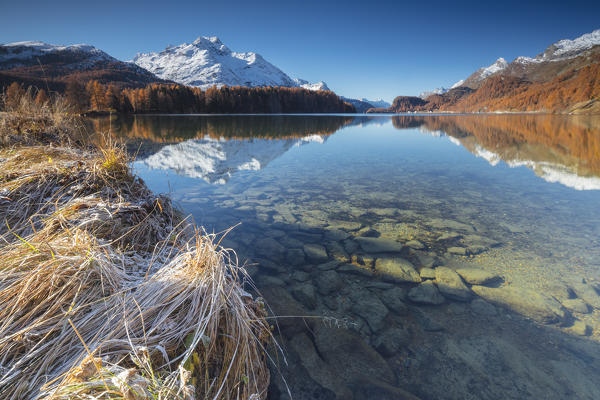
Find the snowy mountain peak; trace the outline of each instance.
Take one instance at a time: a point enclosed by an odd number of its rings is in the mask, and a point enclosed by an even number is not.
[[[508,65],[507,61],[504,58],[500,57],[494,63],[487,67],[480,69],[480,75],[481,79],[485,79],[485,78],[506,68]]]
[[[429,91],[424,91],[420,93],[418,97],[424,99],[432,95],[436,94],[440,95],[446,93],[449,89],[443,87],[439,87]]]
[[[500,57],[492,64],[486,67],[482,67],[468,77],[461,85],[455,84],[455,85],[461,86],[463,85],[469,87],[478,86],[481,82],[487,78],[492,75],[500,72],[506,69],[509,65],[504,58]]]
[[[545,61],[565,59],[576,57],[584,51],[600,44],[600,28],[590,33],[585,34],[572,40],[568,39],[564,39],[557,42],[548,47],[544,52],[536,57],[536,59]]]
[[[321,81],[314,83],[310,83],[309,81],[302,79],[298,78],[294,78],[293,80],[298,86],[308,90],[316,91],[321,90],[330,90],[326,83],[322,81]]]
[[[138,54],[132,61],[136,64],[152,72],[161,78],[170,80],[187,85],[200,87],[204,89],[214,86],[282,86],[294,87],[298,85],[285,73],[267,61],[257,53],[251,52],[240,53],[232,51],[220,41],[219,37],[200,37],[190,44],[185,43],[177,46],[171,46],[159,53]]]
[[[369,100],[365,98],[362,98],[361,101],[368,103],[372,105],[376,108],[388,108],[392,105],[390,103],[380,98],[375,100]]]

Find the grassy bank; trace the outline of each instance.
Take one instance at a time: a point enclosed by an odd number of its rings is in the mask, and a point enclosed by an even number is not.
[[[0,374],[0,399],[134,399],[265,398],[269,379],[264,348],[271,338],[262,302],[245,292],[240,284],[245,276],[232,254],[219,247],[217,238],[205,234],[190,224],[173,208],[169,199],[155,195],[130,171],[128,153],[109,139],[101,140],[100,146],[91,144],[61,97],[39,105],[29,96],[25,95],[0,115]]]

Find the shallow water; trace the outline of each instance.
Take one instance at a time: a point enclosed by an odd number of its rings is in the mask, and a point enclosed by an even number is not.
[[[235,251],[278,318],[277,337],[285,351],[272,370],[271,398],[312,398],[484,398],[600,398],[600,206],[600,118],[589,117],[527,116],[141,116],[111,121],[111,128],[139,152],[134,168],[155,192],[167,193],[210,232],[223,232],[235,226],[222,242]],[[481,269],[495,279],[471,285],[453,271]],[[108,121],[94,121],[102,129]]]

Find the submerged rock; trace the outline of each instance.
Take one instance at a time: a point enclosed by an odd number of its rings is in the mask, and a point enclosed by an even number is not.
[[[324,271],[336,269],[341,263],[340,261],[334,260],[335,261],[331,261],[321,264],[317,265],[317,269]]]
[[[375,270],[377,273],[382,275],[383,279],[395,282],[410,282],[417,283],[421,282],[421,277],[414,267],[409,261],[399,257],[383,257],[377,259],[375,263]]]
[[[466,255],[467,253],[467,249],[462,247],[449,247],[447,250],[448,253],[452,255]]]
[[[395,312],[400,315],[406,315],[408,312],[408,308],[404,301],[407,294],[404,288],[397,287],[392,289],[386,290],[380,293],[380,298],[385,305],[391,310]]]
[[[572,288],[577,296],[582,299],[591,306],[597,309],[600,309],[600,296],[597,290],[592,286],[588,284],[582,283],[578,283],[580,284],[573,285]]]
[[[287,250],[286,261],[287,263],[292,266],[297,266],[305,264],[305,255],[303,250],[301,249],[289,249]]]
[[[368,253],[397,253],[402,251],[404,247],[402,243],[387,239],[367,237],[357,237],[355,240],[360,246],[362,250]]]
[[[350,237],[351,235],[347,232],[343,230],[339,229],[333,229],[326,231],[325,236],[326,239],[333,241],[341,241],[346,239]]]
[[[497,311],[495,306],[491,304],[480,298],[477,298],[472,301],[470,305],[473,312],[480,315],[493,316],[497,315]]]
[[[562,305],[567,309],[573,312],[581,313],[582,314],[586,314],[590,312],[590,311],[589,307],[587,303],[581,299],[567,299],[562,301]]]
[[[425,249],[425,245],[419,241],[417,240],[411,240],[405,243],[406,246],[416,250],[420,250]]]
[[[545,324],[559,322],[565,318],[565,314],[559,302],[554,299],[545,295],[532,290],[517,287],[509,286],[498,288],[490,288],[483,286],[473,285],[472,289],[477,295],[492,303],[512,310],[524,316]]]
[[[317,305],[317,299],[314,287],[311,283],[304,283],[292,287],[291,292],[294,298],[311,310],[315,309]]]
[[[285,247],[284,247],[273,238],[260,238],[262,239],[257,239],[254,243],[255,250],[257,254],[267,258],[272,259],[278,261],[283,261],[286,251]]]
[[[319,274],[315,280],[320,294],[327,295],[340,289],[343,285],[343,281],[337,272],[333,270],[328,270]]]
[[[440,292],[447,298],[459,301],[466,301],[471,300],[472,294],[468,287],[463,282],[459,275],[454,271],[446,267],[439,267],[435,269],[435,282]]]
[[[444,303],[444,297],[440,293],[438,289],[431,279],[423,282],[419,285],[409,290],[408,295],[408,299],[413,302],[421,304],[438,305]]]
[[[358,264],[341,264],[336,270],[340,273],[352,274],[361,276],[370,277],[374,276],[374,273],[372,269],[366,266]]]
[[[387,329],[377,336],[373,342],[373,344],[377,351],[385,357],[390,357],[397,353],[400,349],[409,345],[411,338],[411,336],[407,329],[401,328],[393,327],[388,329]]]
[[[332,258],[342,262],[347,262],[351,259],[345,250],[343,245],[338,242],[329,242],[325,244],[327,251],[331,256]]]
[[[304,252],[308,260],[312,262],[321,263],[327,261],[328,257],[326,249],[322,245],[316,244],[305,244],[303,247]]]
[[[366,295],[357,299],[352,306],[352,312],[353,312],[363,318],[367,323],[372,332],[377,332],[385,326],[384,321],[389,312],[385,305],[374,295],[367,291],[365,291]]]
[[[435,279],[435,270],[432,268],[422,268],[419,272],[420,277],[424,280],[427,279]]]
[[[320,324],[314,331],[315,343],[318,350],[323,359],[330,367],[334,371],[342,377],[346,383],[353,386],[363,379],[371,380],[375,378],[388,383],[394,383],[396,377],[388,364],[377,351],[367,344],[359,334],[347,329],[343,329],[329,328]]]
[[[568,328],[568,331],[580,336],[586,336],[590,334],[591,330],[589,326],[584,322],[579,320],[575,320],[571,327]]]
[[[487,271],[482,269],[472,268],[460,268],[455,271],[468,283],[475,285],[485,285],[490,284],[496,282],[501,279],[499,275],[491,271]]]

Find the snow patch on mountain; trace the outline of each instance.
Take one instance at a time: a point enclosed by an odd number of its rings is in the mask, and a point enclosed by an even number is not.
[[[82,54],[87,62],[104,61],[118,61],[106,53],[90,45],[84,44],[66,45],[55,45],[37,41],[24,41],[5,44],[0,44],[0,61],[6,69],[26,64],[25,61],[29,61],[34,58],[59,53],[75,53]]]
[[[298,85],[288,75],[267,61],[259,54],[252,52],[233,52],[216,37],[200,37],[193,42],[169,47],[159,53],[154,52],[136,55],[132,62],[162,78],[191,86],[195,86],[205,89],[214,86],[246,86],[250,87],[265,86],[281,86],[294,87]]]
[[[463,79],[464,80],[459,80],[459,81],[452,85],[450,89],[453,89],[459,87],[464,84],[465,80]]]
[[[449,89],[443,87],[439,87],[429,91],[424,91],[420,93],[418,97],[424,99],[430,96],[435,94],[440,95],[446,93]]]
[[[388,102],[387,102],[380,98],[381,99],[373,100],[369,100],[365,98],[362,98],[361,101],[368,103],[372,105],[377,108],[388,108],[392,105]]]
[[[296,84],[298,86],[312,91],[325,90],[330,90],[326,83],[322,81],[321,81],[314,83],[310,83],[310,82],[303,79],[298,78],[294,78],[293,80]]]
[[[535,58],[542,58],[546,60],[555,60],[575,57],[582,53],[582,52],[600,44],[600,28],[590,33],[585,34],[572,40],[566,39],[561,40],[553,44],[546,49],[545,52]]]
[[[299,146],[309,143],[324,143],[324,138],[318,135],[312,135],[299,139],[280,139],[276,140],[255,138],[247,140],[232,140],[207,138],[189,140],[184,142],[163,147],[156,153],[140,161],[151,169],[171,170],[179,175],[202,179],[209,183],[224,184],[238,171],[257,171],[263,168],[294,146]]]
[[[508,65],[507,61],[504,58],[500,57],[494,63],[487,67],[483,68],[478,71],[480,81],[486,78],[491,75],[501,71],[505,69]]]

